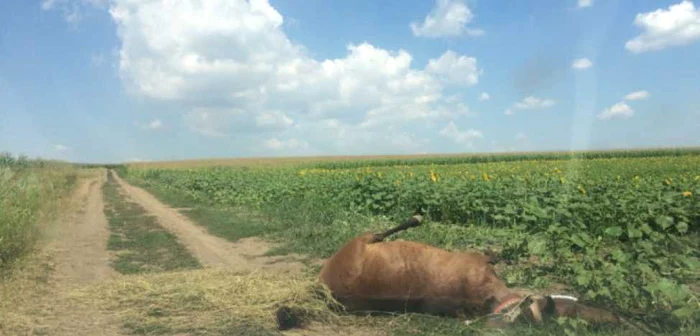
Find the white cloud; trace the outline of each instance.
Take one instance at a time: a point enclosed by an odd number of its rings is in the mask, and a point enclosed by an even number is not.
[[[161,128],[163,124],[162,123],[159,119],[155,119],[148,123],[148,128],[151,129],[156,130],[154,129],[159,129]]]
[[[405,152],[414,153],[424,146],[430,142],[430,140],[425,138],[417,138],[413,135],[406,132],[403,132],[398,134],[394,134],[388,137],[388,143],[392,148],[396,148]]]
[[[627,118],[632,117],[634,113],[633,109],[624,102],[619,102],[608,108],[604,110],[598,114],[598,119],[603,120],[614,118]]]
[[[437,0],[435,6],[431,11],[424,19],[422,23],[412,22],[410,27],[414,35],[417,36],[432,38],[467,35],[472,36],[480,36],[484,34],[484,31],[480,29],[467,28],[466,25],[472,21],[474,16],[463,0]]]
[[[311,138],[321,138],[326,134],[334,135],[321,141],[316,141],[313,145],[317,152],[329,152],[328,149],[335,153],[356,154],[387,153],[414,153],[426,151],[426,146],[431,142],[427,138],[416,136],[416,132],[408,131],[394,125],[385,125],[380,129],[376,129],[362,125],[350,125],[335,119],[325,119],[298,126],[300,130],[298,134],[303,134]],[[433,130],[419,132],[424,136]],[[420,125],[423,123],[415,123],[414,126]]]
[[[409,137],[409,128],[421,128],[425,133],[436,123],[470,113],[462,98],[444,93],[448,87],[459,89],[477,84],[481,73],[476,59],[449,51],[429,61],[424,69],[412,67],[412,55],[403,50],[390,51],[365,43],[348,45],[346,57],[320,60],[310,57],[305,48],[291,41],[283,31],[285,19],[265,0],[242,0],[176,1],[158,0],[146,1],[114,0],[110,9],[121,43],[119,54],[119,74],[129,93],[156,100],[175,102],[189,110],[182,119],[189,129],[207,136],[222,137],[232,134],[251,137],[261,142],[265,139],[295,139],[308,142],[311,148],[333,144],[333,152],[347,147],[339,132],[309,132],[320,120],[335,120],[338,128],[367,137],[368,145],[381,141],[391,149],[404,150],[408,143],[390,140]],[[425,143],[417,140],[417,147]]]
[[[242,113],[238,110],[234,110],[207,108],[195,108],[184,116],[183,120],[189,129],[199,134],[211,137],[225,137],[232,120],[237,116],[242,115]]]
[[[490,100],[490,95],[488,93],[484,92],[482,92],[479,96],[478,100],[479,99],[481,101],[485,101]]]
[[[624,97],[626,101],[627,100],[629,101],[636,100],[642,100],[646,99],[650,96],[649,92],[645,91],[636,91],[628,94]]]
[[[276,150],[294,150],[307,149],[310,145],[305,141],[294,138],[292,138],[285,140],[280,140],[276,138],[272,138],[264,141],[264,146],[269,149]]]
[[[283,112],[275,110],[270,110],[259,112],[233,108],[213,108],[199,107],[195,108],[184,116],[184,122],[189,129],[203,135],[211,137],[224,137],[230,134],[240,135],[243,134],[249,135],[257,133],[274,132],[285,131],[294,125],[294,120],[289,117]]]
[[[464,131],[460,131],[457,126],[453,122],[449,122],[447,126],[440,130],[439,134],[445,137],[450,139],[458,144],[462,144],[466,145],[470,147],[473,146],[473,141],[477,139],[481,139],[484,137],[482,132],[478,130],[474,129],[469,129]]]
[[[625,102],[621,101],[608,108],[604,109],[603,111],[598,114],[598,119],[603,120],[614,118],[629,118],[633,116],[634,112],[632,108]],[[639,90],[625,95],[624,100],[631,101],[645,100],[650,96],[649,92],[644,90]]]
[[[694,3],[688,0],[684,0],[677,4],[671,5],[666,9],[660,9],[650,12],[637,14],[633,23],[644,31],[640,35],[626,42],[625,48],[634,53],[640,53],[660,50],[672,47],[687,45],[695,41],[700,40],[700,8],[696,9]]]
[[[549,108],[555,105],[557,103],[551,99],[545,99],[539,98],[532,96],[527,97],[523,98],[523,100],[514,103],[510,108],[506,109],[505,114],[510,116],[515,114],[515,110],[539,110]]]
[[[577,4],[579,8],[583,8],[590,7],[592,6],[594,1],[592,0],[578,0]]]
[[[135,162],[133,163],[142,162],[147,162],[151,161],[149,159],[145,159],[136,157],[131,157],[126,160],[126,162]]]
[[[143,124],[139,122],[134,123],[139,127],[143,129],[151,130],[155,130],[159,129],[163,127],[163,122],[159,119],[154,119],[149,122],[144,124]]]
[[[104,8],[111,0],[44,0],[41,4],[42,10],[49,10],[57,8],[61,6],[64,6],[72,4],[87,5],[96,7],[100,7]]]
[[[63,153],[63,152],[67,152],[71,150],[71,148],[67,146],[60,144],[55,144],[53,147],[55,151]]]
[[[461,84],[469,86],[474,85],[478,83],[478,78],[481,73],[477,66],[477,62],[476,58],[464,56],[461,56],[450,50],[448,50],[437,59],[431,59],[427,66],[427,71],[433,74],[447,83],[452,83]]]
[[[85,12],[92,8],[103,8],[108,4],[110,0],[43,0],[40,6],[42,10],[46,11],[53,10],[58,10],[62,12],[65,21],[72,24],[76,24],[84,18]]]
[[[56,4],[57,0],[44,0],[41,4],[41,8],[44,10],[48,10],[53,9],[53,8]]]
[[[589,68],[594,64],[587,58],[578,58],[580,59],[575,59],[572,63],[571,67],[580,70]]]
[[[539,109],[543,109],[551,107],[555,105],[555,101],[551,99],[545,99],[537,98],[533,96],[528,96],[521,101],[514,104],[513,108],[518,109],[530,110]]]
[[[282,112],[278,111],[266,111],[256,117],[256,125],[263,127],[270,127],[278,129],[284,129],[290,127],[294,124],[293,120]]]

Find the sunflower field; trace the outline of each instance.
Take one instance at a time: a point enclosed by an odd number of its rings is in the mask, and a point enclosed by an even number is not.
[[[614,307],[619,311],[665,325],[684,326],[697,324],[700,318],[699,290],[700,278],[700,155],[688,155],[629,157],[572,158],[568,159],[544,158],[454,164],[447,161],[437,164],[429,159],[419,162],[359,166],[351,162],[321,164],[279,168],[222,168],[174,169],[126,168],[122,171],[128,178],[184,195],[198,203],[229,207],[243,207],[264,213],[276,208],[313,210],[325,216],[340,216],[336,213],[358,213],[401,221],[418,209],[425,211],[427,220],[442,225],[502,229],[524,239],[507,239],[499,247],[501,257],[509,263],[529,262],[519,269],[526,274],[518,285],[532,285],[531,281],[546,276],[566,285],[589,301]],[[299,222],[294,225],[310,225]]]

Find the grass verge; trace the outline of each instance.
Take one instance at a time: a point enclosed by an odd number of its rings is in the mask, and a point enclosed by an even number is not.
[[[120,273],[127,274],[201,268],[201,266],[197,259],[180,243],[174,235],[163,228],[158,224],[156,218],[146,213],[144,209],[137,204],[128,200],[120,194],[118,186],[109,173],[108,179],[103,188],[104,197],[106,202],[104,212],[109,222],[110,234],[108,245],[108,249],[115,252],[116,256],[111,265]]]
[[[76,185],[77,171],[73,166],[66,164],[42,163],[38,161],[12,161],[5,156],[0,155],[0,281],[10,275],[19,262],[33,250],[37,242],[41,237],[41,223],[47,221],[56,216],[62,204]]]

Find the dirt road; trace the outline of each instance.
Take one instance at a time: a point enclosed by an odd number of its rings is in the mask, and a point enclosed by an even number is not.
[[[106,170],[78,180],[78,186],[68,201],[63,204],[61,213],[47,223],[40,224],[44,234],[40,249],[10,281],[0,284],[0,296],[12,304],[9,311],[0,311],[0,334],[19,335],[120,335],[120,324],[112,314],[103,313],[87,302],[73,299],[70,294],[75,290],[119,276],[110,266],[110,255],[107,249],[107,242],[109,234],[107,222],[103,213],[103,198],[101,188],[106,179]]]
[[[111,278],[117,274],[110,266],[110,255],[107,249],[107,242],[109,235],[108,224],[103,212],[104,202],[101,188],[106,179],[106,174],[100,174],[98,177],[84,181],[77,192],[77,198],[81,204],[79,213],[72,215],[73,219],[65,221],[62,226],[55,226],[60,230],[56,235],[56,239],[52,247],[55,251],[54,260],[56,267],[53,280],[63,288],[80,287]]]
[[[224,239],[209,234],[205,228],[194,223],[176,210],[164,204],[148,192],[138,187],[129,184],[112,171],[112,176],[124,190],[127,196],[140,205],[148,212],[157,217],[159,224],[175,234],[178,238],[205,267],[216,267],[244,271],[261,270],[287,272],[300,272],[305,267],[301,262],[290,260],[295,256],[275,257],[263,256],[270,248],[269,244],[257,238],[242,239],[234,243]]]
[[[97,311],[91,306],[72,300],[68,297],[72,290],[112,278],[118,275],[110,266],[110,255],[107,249],[108,232],[108,224],[103,212],[104,202],[101,188],[106,179],[106,171],[94,177],[83,181],[77,192],[75,200],[79,204],[77,212],[70,214],[68,218],[57,225],[56,239],[46,247],[52,252],[55,269],[50,279],[52,296],[47,297],[46,305],[48,313],[40,324],[52,335],[121,335],[118,321],[108,314]]]
[[[250,238],[232,242],[209,234],[205,228],[194,223],[174,209],[169,207],[144,190],[127,183],[113,172],[105,170],[98,170],[79,179],[77,187],[59,216],[44,226],[45,238],[33,269],[12,283],[0,283],[0,296],[18,303],[10,306],[8,311],[0,309],[4,320],[0,320],[0,334],[25,335],[123,335],[122,322],[114,312],[101,311],[94,298],[84,296],[77,300],[72,294],[105,283],[130,279],[115,271],[110,264],[112,257],[106,246],[110,235],[108,222],[104,212],[103,188],[109,173],[121,187],[124,196],[129,198],[158,220],[159,224],[174,234],[183,245],[206,267],[245,272],[260,270],[267,272],[295,273],[303,271],[305,267],[303,263],[289,259],[297,256],[268,257],[263,255],[271,248],[269,244],[257,238]],[[297,334],[318,334],[312,330],[291,332]],[[4,294],[18,292],[11,297]],[[37,279],[45,276],[45,281]]]

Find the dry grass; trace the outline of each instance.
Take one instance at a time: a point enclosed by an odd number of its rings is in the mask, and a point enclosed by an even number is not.
[[[72,298],[84,302],[90,301],[97,308],[117,315],[128,332],[140,334],[225,334],[268,335],[277,333],[275,313],[282,304],[300,313],[306,322],[316,322],[335,327],[349,326],[360,317],[338,315],[329,307],[337,307],[337,303],[328,296],[325,288],[321,287],[309,276],[291,276],[287,274],[265,273],[235,273],[231,271],[218,269],[208,269],[154,274],[125,276],[75,292]]]
[[[65,336],[94,335],[96,329],[103,335],[119,335],[118,327],[111,317],[96,310],[94,304],[86,300],[78,300],[69,296],[71,288],[59,285],[51,278],[54,271],[53,257],[51,252],[42,252],[24,258],[20,268],[13,273],[12,278],[0,283],[0,335],[50,335]]]
[[[16,273],[16,279],[0,284],[0,335],[69,335],[77,330],[86,331],[96,321],[79,318],[88,314],[99,315],[110,319],[98,322],[104,325],[110,324],[126,334],[147,335],[317,335],[383,335],[387,333],[385,319],[380,319],[339,314],[333,308],[338,306],[317,283],[311,275],[293,276],[271,272],[236,273],[228,270],[214,269],[118,276],[112,280],[73,290],[62,288],[58,294],[52,283],[47,281],[51,273],[50,256],[43,255],[26,262],[23,271]],[[280,332],[276,329],[275,311],[282,305],[289,307],[300,313],[307,325],[303,328]],[[62,315],[61,321],[54,319],[56,315]]]
[[[36,307],[36,302],[49,293],[47,283],[50,272],[52,268],[46,256],[30,255],[22,259],[10,278],[0,282],[0,335],[18,335],[28,333],[36,328],[34,322],[36,314],[31,312],[27,307]]]

